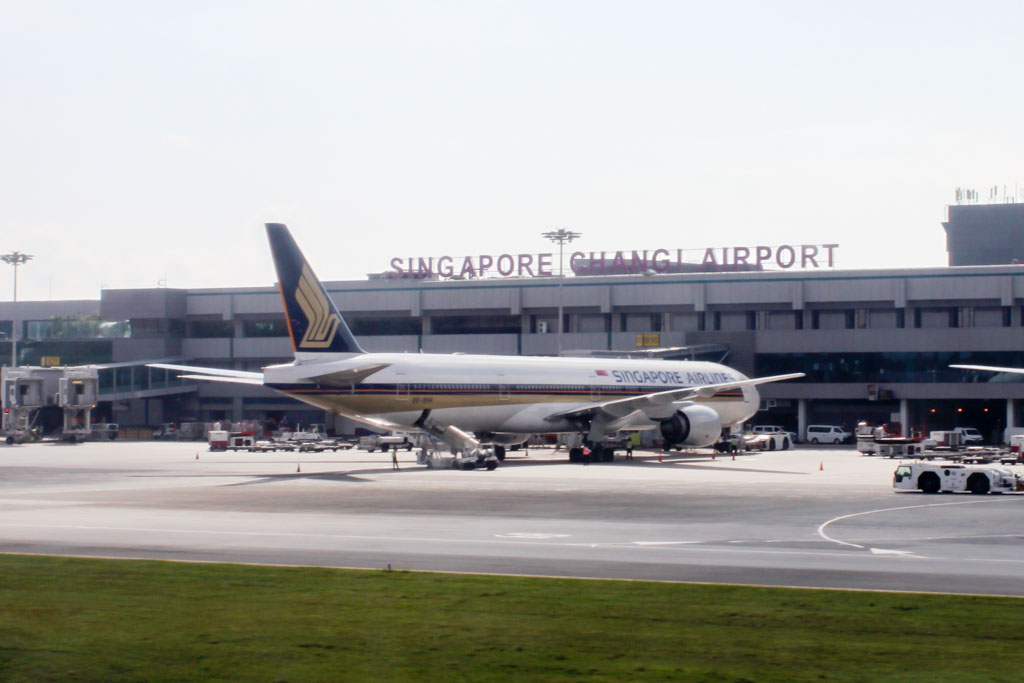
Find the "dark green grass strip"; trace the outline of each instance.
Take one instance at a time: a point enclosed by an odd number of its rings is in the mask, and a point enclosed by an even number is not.
[[[0,680],[210,680],[312,681],[319,680],[625,680],[780,681],[801,680],[1020,681],[1024,664],[1024,599],[758,588],[631,582],[515,578],[414,573],[98,560],[0,555]]]

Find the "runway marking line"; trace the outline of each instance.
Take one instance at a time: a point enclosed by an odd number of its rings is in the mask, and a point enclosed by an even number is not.
[[[495,534],[495,538],[527,539],[536,540],[558,538],[566,538],[570,536],[569,534],[536,533],[525,532],[512,532],[514,533],[500,534]]]
[[[110,527],[78,525],[32,524],[11,524],[0,521],[0,527],[42,528],[88,530],[121,532],[126,531],[186,534],[254,536],[271,536],[303,538],[327,538],[351,540],[388,541],[439,543],[450,545],[454,543],[508,545],[529,545],[579,547],[598,549],[619,549],[630,548],[654,551],[682,551],[712,553],[729,553],[763,555],[799,555],[844,557],[848,558],[855,557],[845,553],[833,553],[820,551],[743,549],[708,547],[692,547],[705,542],[687,542],[666,544],[655,542],[618,541],[601,543],[575,542],[549,542],[527,539],[460,539],[425,537],[348,535],[339,534],[256,531],[237,531],[198,529],[168,529],[141,527]]]
[[[849,514],[833,518],[819,525],[817,532],[820,537],[827,541],[863,550],[868,548],[862,545],[839,540],[828,535],[824,530],[833,523],[856,517],[887,512],[914,509],[962,505],[978,504],[994,501],[977,500],[972,501],[965,501],[945,503],[938,503],[878,509]],[[918,557],[908,553],[908,556]],[[874,552],[875,549],[870,549]]]

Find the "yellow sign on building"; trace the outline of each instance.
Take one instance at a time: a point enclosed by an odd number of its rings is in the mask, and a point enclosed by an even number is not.
[[[637,347],[658,347],[661,345],[660,340],[660,333],[638,333],[635,337]]]
[[[40,361],[40,365],[44,367],[56,367],[61,365],[61,361],[60,357],[56,356],[43,356]]]

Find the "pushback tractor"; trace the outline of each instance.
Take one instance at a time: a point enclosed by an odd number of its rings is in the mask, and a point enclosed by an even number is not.
[[[919,490],[925,493],[952,492],[968,492],[979,495],[990,493],[1004,493],[1024,490],[1024,479],[1007,468],[969,466],[958,464],[942,464],[914,462],[899,465],[893,475],[893,485],[894,489]]]

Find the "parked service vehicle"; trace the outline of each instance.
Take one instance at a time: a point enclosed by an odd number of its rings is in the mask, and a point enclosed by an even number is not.
[[[153,438],[165,440],[176,440],[178,437],[178,431],[174,423],[162,423],[153,433]]]
[[[932,449],[958,450],[964,445],[963,434],[954,430],[939,430],[930,432],[928,437],[924,442],[925,448]]]
[[[298,426],[295,431],[281,431],[276,440],[283,441],[289,441],[301,443],[313,442],[323,440],[327,438],[326,431],[323,424],[316,423],[309,425],[305,430]]]
[[[182,422],[178,428],[176,438],[180,440],[189,440],[200,441],[206,438],[207,427],[205,423],[196,421],[190,421],[188,422]]]
[[[99,440],[115,440],[119,434],[119,425],[115,423],[95,423],[91,425],[93,438]]]
[[[254,435],[247,433],[234,433],[223,430],[209,430],[208,435],[209,450],[213,451],[242,450],[250,450],[256,445],[256,439]]]
[[[809,425],[806,430],[806,442],[817,444],[825,443],[838,444],[845,442],[852,434],[839,426],[829,425]]]
[[[391,435],[371,435],[360,438],[359,444],[359,448],[363,450],[387,452],[393,448],[402,448],[410,452],[414,446],[412,442],[406,435],[393,434]]]
[[[974,494],[999,493],[1024,490],[1024,479],[1005,468],[969,466],[957,464],[915,463],[898,465],[893,477],[893,487],[897,489],[912,490],[919,490],[925,493],[936,493],[940,491],[956,492],[969,491]]]
[[[957,427],[953,430],[960,434],[962,443],[968,446],[975,445],[979,445],[984,440],[982,435],[975,427]]]
[[[753,427],[751,431],[755,434],[768,434],[782,432],[788,435],[791,443],[796,443],[797,439],[797,435],[793,432],[791,432],[778,425],[758,425]]]
[[[745,450],[759,449],[760,450],[788,450],[792,444],[792,440],[789,432],[779,429],[775,431],[758,431],[755,427],[755,431],[744,438],[744,444]]]

